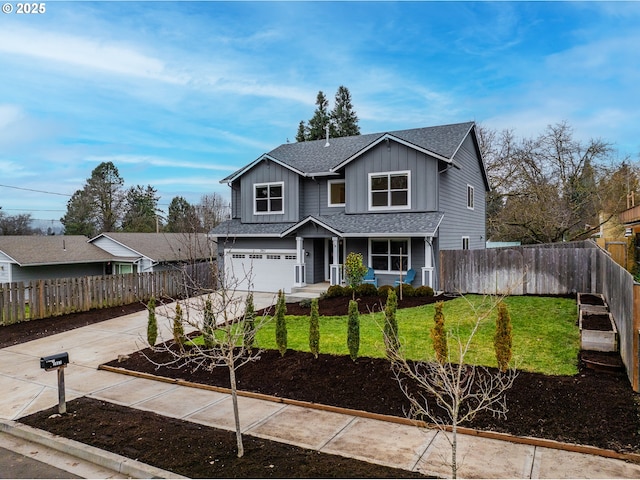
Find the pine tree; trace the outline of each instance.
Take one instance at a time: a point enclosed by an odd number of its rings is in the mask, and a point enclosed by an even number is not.
[[[309,343],[310,351],[316,359],[318,358],[319,350],[320,335],[319,326],[319,315],[318,298],[313,298],[311,304],[310,326],[309,335]]]
[[[298,130],[295,137],[297,142],[303,142],[307,140],[307,135],[308,135],[306,126],[305,125],[304,121],[301,120],[298,127]]]
[[[285,296],[281,289],[279,290],[275,313],[276,317],[276,345],[282,357],[285,354],[287,349],[287,330],[285,317],[286,311],[286,307]]]
[[[336,92],[334,108],[331,113],[331,119],[336,133],[331,136],[340,137],[351,136],[356,135],[360,135],[360,129],[358,125],[358,118],[352,104],[351,95],[347,87],[341,85]]]
[[[506,305],[503,301],[498,304],[498,316],[496,322],[496,329],[494,339],[494,346],[498,367],[501,372],[505,372],[508,368],[509,363],[512,357],[512,328],[510,316]]]
[[[320,140],[325,138],[326,134],[326,125],[330,124],[331,118],[328,109],[329,103],[326,97],[322,91],[319,91],[317,96],[316,103],[317,107],[312,118],[309,120],[306,138],[308,140]]]
[[[384,340],[388,359],[395,358],[395,354],[399,348],[398,327],[396,316],[397,306],[397,296],[394,289],[389,290],[385,310],[385,322],[383,331],[384,335]]]
[[[156,308],[156,304],[155,297],[152,295],[147,305],[148,313],[147,338],[148,343],[152,348],[155,344],[157,339],[157,334],[158,332],[156,314],[155,312]]]
[[[243,339],[245,348],[250,351],[254,348],[255,344],[255,309],[253,299],[253,293],[249,293],[246,299],[244,319],[244,328],[245,334],[243,335]]]
[[[430,333],[437,360],[440,364],[444,364],[446,361],[448,356],[447,337],[444,325],[445,320],[442,312],[444,304],[444,302],[436,302],[435,307],[434,322],[435,324]]]
[[[359,316],[358,304],[355,300],[350,300],[348,310],[348,325],[347,344],[351,358],[354,362],[358,356],[360,339]]]

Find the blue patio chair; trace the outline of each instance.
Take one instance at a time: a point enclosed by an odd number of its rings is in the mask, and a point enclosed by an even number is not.
[[[373,284],[377,289],[378,285],[378,280],[375,276],[375,274],[374,269],[369,267],[367,272],[362,281],[362,283],[368,283]]]
[[[416,273],[415,269],[410,268],[402,278],[402,283],[405,284],[410,284],[414,281]],[[399,277],[394,281],[394,286],[398,286],[401,282]]]

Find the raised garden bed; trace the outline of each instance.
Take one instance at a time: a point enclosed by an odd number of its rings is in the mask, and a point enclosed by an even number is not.
[[[581,343],[581,349],[586,350],[602,352],[616,352],[618,349],[618,333],[611,313],[594,313],[580,309],[579,324]]]
[[[578,293],[577,298],[577,305],[579,313],[581,312],[600,313],[609,312],[608,307],[603,295],[595,293]]]

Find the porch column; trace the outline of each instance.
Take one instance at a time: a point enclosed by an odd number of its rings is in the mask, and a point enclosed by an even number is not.
[[[342,270],[340,262],[339,253],[339,241],[338,237],[332,237],[332,254],[333,262],[330,266],[330,285],[340,285],[342,282],[341,274]]]
[[[303,246],[303,237],[296,237],[296,263],[294,269],[294,287],[302,287],[306,286],[305,256],[305,252]]]
[[[425,247],[425,263],[422,269],[422,286],[428,286],[433,288],[434,284],[433,274],[434,272],[433,258],[432,245],[432,237],[425,237],[424,243]]]

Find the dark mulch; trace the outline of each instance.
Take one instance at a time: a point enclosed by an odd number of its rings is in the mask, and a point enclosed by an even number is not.
[[[323,471],[319,465],[302,471],[293,468],[307,468],[312,457],[316,462],[323,457],[315,452],[301,452],[302,458],[282,451],[282,444],[250,438],[251,445],[242,461],[235,460],[235,440],[232,434],[161,417],[160,425],[147,430],[147,413],[84,399],[69,402],[69,414],[61,418],[47,418],[56,408],[20,420],[41,428],[193,477],[399,477],[401,473],[380,471],[374,464],[365,472],[357,473],[350,460],[328,458]],[[604,372],[587,367],[580,361],[580,372],[573,376],[548,376],[521,371],[507,398],[509,409],[506,419],[497,419],[488,414],[479,415],[468,427],[595,446],[623,452],[640,452],[638,395],[634,394],[623,371]],[[388,362],[382,359],[360,358],[353,362],[349,357],[322,355],[316,360],[309,353],[289,351],[283,356],[274,351],[263,352],[260,360],[242,367],[238,372],[239,387],[244,390],[385,414],[403,416],[407,403],[391,373]],[[221,368],[212,372],[157,369],[138,352],[122,362],[110,362],[116,366],[212,385],[228,386],[228,372]],[[320,302],[321,314],[345,314],[346,299],[327,299]],[[296,304],[287,304],[289,314],[308,314],[308,308]],[[367,312],[380,302],[360,299],[361,311]],[[168,438],[180,438],[179,442],[167,452]],[[348,465],[347,470],[338,470],[336,462]],[[197,450],[213,444],[213,450]],[[611,356],[593,357],[599,361]],[[228,471],[221,465],[233,465]],[[189,458],[191,449],[197,452]],[[619,354],[613,358],[619,363]]]

